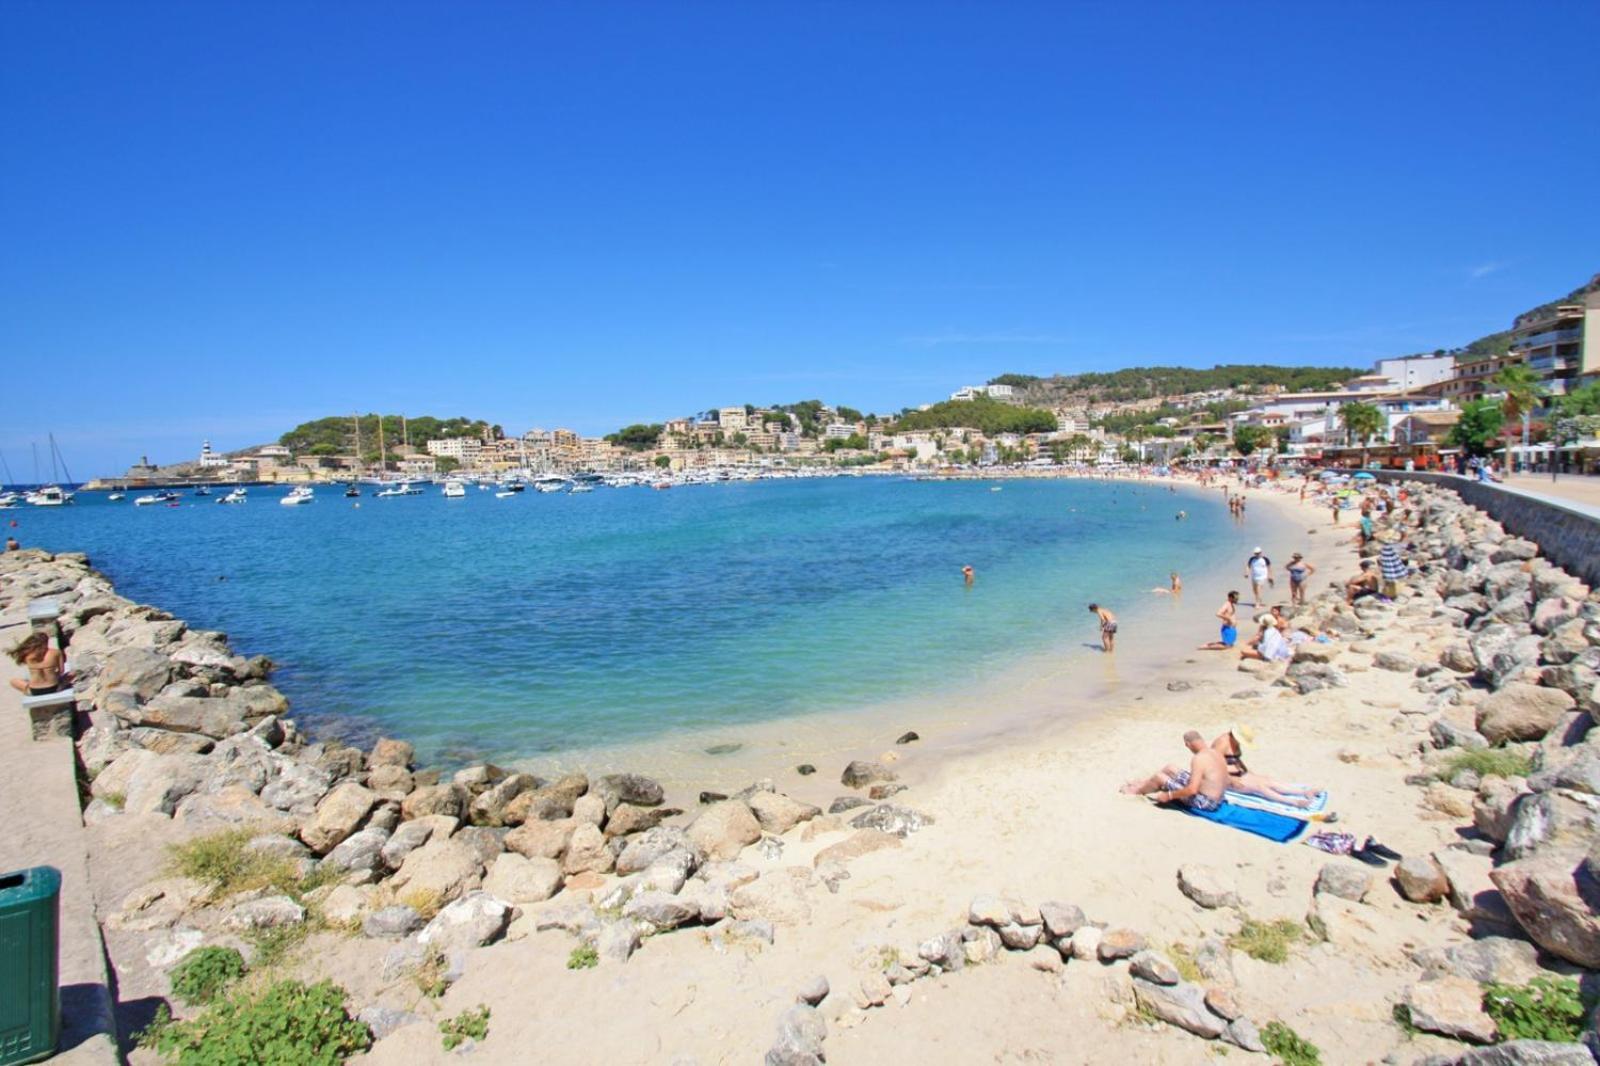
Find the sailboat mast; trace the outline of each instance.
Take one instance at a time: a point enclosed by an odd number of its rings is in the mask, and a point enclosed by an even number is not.
[[[66,484],[72,485],[72,477],[65,461],[64,455],[61,454],[59,448],[53,438],[53,433],[49,433],[49,442],[53,453],[52,466],[54,472],[55,461],[55,457],[59,456],[61,469],[66,477]]]
[[[34,473],[35,477],[35,485],[42,484],[40,477],[40,470],[37,449],[37,444],[34,440],[30,445],[32,452]]]
[[[0,453],[0,470],[4,470],[5,479],[6,483],[14,483],[14,479],[9,467],[4,458],[2,453]]]

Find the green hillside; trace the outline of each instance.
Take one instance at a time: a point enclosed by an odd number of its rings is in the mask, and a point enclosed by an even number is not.
[[[987,436],[1003,433],[1053,432],[1057,424],[1055,415],[1047,410],[1003,403],[984,396],[979,396],[969,401],[945,401],[920,411],[909,410],[901,414],[894,424],[895,431],[908,431],[944,428],[968,428],[980,430]]]
[[[1011,385],[1019,391],[1021,401],[1054,406],[1072,402],[1120,402],[1229,389],[1255,390],[1274,385],[1293,392],[1320,389],[1363,373],[1361,369],[1346,367],[1292,367],[1238,364],[1214,366],[1208,369],[1183,367],[1135,367],[1114,371],[1045,377],[1005,373],[991,380],[991,384]]]
[[[501,427],[463,417],[441,419],[433,416],[410,416],[392,415],[367,414],[359,416],[331,416],[300,424],[280,437],[278,442],[298,455],[347,455],[355,453],[358,420],[361,456],[368,461],[377,459],[379,452],[379,426],[381,417],[384,443],[390,448],[405,441],[413,448],[423,451],[430,440],[466,437],[500,439],[503,435]]]

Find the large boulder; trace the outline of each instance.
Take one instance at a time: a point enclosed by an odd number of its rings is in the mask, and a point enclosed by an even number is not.
[[[415,897],[419,900],[451,900],[481,884],[483,866],[476,850],[464,841],[436,838],[407,855],[390,882],[391,886],[402,901]]]
[[[513,852],[506,852],[495,858],[483,883],[484,890],[493,896],[513,904],[537,903],[549,899],[559,891],[563,883],[561,865],[556,860],[541,857],[529,858]]]
[[[1504,840],[1503,861],[1516,861],[1549,847],[1566,847],[1582,853],[1600,833],[1600,803],[1594,797],[1575,795],[1559,791],[1523,794],[1513,805],[1511,822]]]
[[[1577,861],[1573,853],[1557,851],[1525,858],[1493,870],[1489,875],[1518,923],[1531,939],[1549,953],[1589,969],[1600,969],[1600,878],[1596,878],[1592,860]]]
[[[1488,1043],[1495,1038],[1497,1031],[1495,1023],[1482,1009],[1482,991],[1476,982],[1464,977],[1444,976],[1415,983],[1407,989],[1403,1001],[1408,1010],[1411,1023],[1418,1029],[1476,1043]]]
[[[472,797],[468,789],[460,784],[452,783],[427,786],[413,790],[402,803],[402,813],[405,821],[432,815],[442,815],[464,820]]]
[[[518,796],[537,787],[538,782],[532,775],[521,773],[512,773],[471,800],[469,810],[470,820],[476,825],[493,827],[507,824],[505,817],[509,805]]]
[[[415,755],[414,746],[409,742],[388,738],[380,738],[374,745],[368,760],[369,766],[374,768],[382,766],[397,767],[403,770],[410,770]]]
[[[1190,863],[1178,868],[1177,879],[1180,891],[1191,900],[1203,908],[1210,909],[1238,906],[1240,902],[1236,887],[1232,880],[1225,878],[1212,866]]]
[[[1469,641],[1479,677],[1496,689],[1519,677],[1537,664],[1540,648],[1540,638],[1522,626],[1511,624],[1490,624],[1473,634]]]
[[[1573,709],[1576,703],[1571,696],[1557,689],[1519,682],[1509,682],[1483,700],[1477,707],[1476,729],[1492,744],[1514,741],[1538,740],[1561,721],[1565,713]]]
[[[615,872],[623,876],[647,869],[664,856],[675,851],[687,852],[697,862],[704,858],[704,852],[696,846],[681,828],[666,826],[658,826],[629,838],[616,860]]]
[[[1433,903],[1443,899],[1449,892],[1449,883],[1442,869],[1430,856],[1415,854],[1404,857],[1395,867],[1395,876],[1401,892],[1407,900],[1418,903]]]
[[[703,853],[713,859],[735,859],[743,848],[761,838],[761,826],[747,804],[739,800],[725,800],[705,808],[685,832],[689,840]]]
[[[732,916],[739,920],[762,919],[778,924],[800,925],[810,920],[812,911],[806,893],[812,877],[812,870],[800,867],[786,867],[768,872],[755,880],[733,890],[729,897],[729,908]]]
[[[473,892],[448,904],[418,933],[418,941],[423,947],[447,955],[492,943],[503,934],[511,919],[511,907],[485,892]]]
[[[172,662],[168,656],[147,648],[125,647],[114,651],[102,661],[93,683],[92,691],[98,695],[114,689],[123,689],[134,695],[137,701],[147,701],[155,697],[172,679]]]
[[[325,855],[354,832],[379,800],[378,795],[365,787],[352,781],[346,781],[335,788],[319,802],[311,819],[301,830],[300,837],[316,854]]]
[[[569,843],[579,823],[570,818],[553,821],[534,820],[525,822],[508,833],[504,840],[505,849],[530,858],[539,857],[560,860],[565,854]]]
[[[309,813],[332,786],[333,777],[325,770],[300,760],[280,758],[275,764],[275,776],[260,791],[262,800],[279,810],[298,813]]]
[[[1137,976],[1133,980],[1133,990],[1139,1006],[1167,1023],[1208,1039],[1214,1039],[1221,1036],[1226,1026],[1225,1022],[1206,1007],[1204,990],[1195,985],[1184,982],[1169,985],[1156,983]]]
[[[623,773],[602,776],[591,784],[591,789],[605,800],[608,812],[621,803],[629,803],[636,806],[651,807],[660,805],[664,799],[664,790],[658,782],[638,774]]]
[[[168,754],[155,756],[138,764],[128,779],[123,808],[127,813],[172,815],[183,800],[203,788],[209,772],[209,766],[204,756],[196,754]]]
[[[240,694],[246,690],[233,689],[224,697],[200,697],[162,693],[145,703],[137,705],[130,710],[125,707],[118,712],[129,724],[150,726],[179,732],[198,733],[217,739],[244,732],[267,714],[253,714],[251,704]]]

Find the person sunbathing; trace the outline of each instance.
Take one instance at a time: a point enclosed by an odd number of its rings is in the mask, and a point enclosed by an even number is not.
[[[1319,787],[1293,784],[1277,781],[1252,771],[1243,763],[1242,752],[1253,738],[1249,731],[1239,726],[1235,726],[1213,739],[1210,746],[1222,756],[1229,779],[1228,787],[1235,791],[1302,809],[1309,807],[1323,790]]]
[[[1147,795],[1157,803],[1180,802],[1199,812],[1213,812],[1221,808],[1228,783],[1226,764],[1221,754],[1205,744],[1203,737],[1198,731],[1190,730],[1183,735],[1184,744],[1193,755],[1188,771],[1169,764],[1148,778],[1128,780],[1120,789],[1123,794]]]
[[[1372,569],[1372,560],[1365,559],[1361,561],[1361,572],[1345,584],[1347,605],[1353,606],[1356,600],[1368,596],[1377,596],[1379,589],[1379,574]]]
[[[1292,648],[1281,628],[1274,624],[1269,614],[1261,620],[1257,634],[1247,642],[1240,652],[1241,658],[1267,662],[1286,662],[1292,657]]]

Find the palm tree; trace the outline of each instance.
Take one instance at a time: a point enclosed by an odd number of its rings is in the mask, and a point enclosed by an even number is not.
[[[1504,366],[1491,380],[1491,385],[1505,394],[1501,409],[1508,419],[1520,418],[1522,423],[1522,444],[1525,451],[1528,444],[1530,423],[1533,412],[1549,394],[1538,374],[1523,363]],[[1512,470],[1510,452],[1510,440],[1505,441],[1505,468],[1508,473]]]
[[[1347,434],[1347,439],[1359,440],[1362,450],[1361,466],[1365,467],[1368,461],[1368,446],[1371,438],[1383,429],[1384,419],[1383,414],[1377,406],[1358,402],[1343,404],[1339,410],[1339,419]]]

